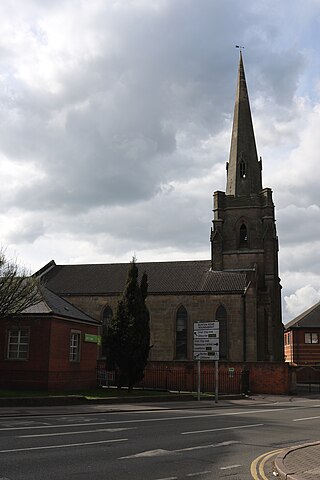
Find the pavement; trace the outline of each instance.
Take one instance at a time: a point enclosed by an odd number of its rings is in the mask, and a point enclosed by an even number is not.
[[[70,415],[93,414],[116,412],[151,411],[182,409],[229,407],[238,407],[246,405],[258,404],[262,402],[273,404],[283,401],[293,401],[298,398],[282,396],[280,400],[278,396],[256,396],[251,397],[227,396],[220,398],[217,404],[213,399],[197,401],[188,396],[178,397],[173,402],[171,397],[138,397],[134,399],[113,398],[113,399],[85,402],[76,396],[71,400],[64,397],[58,397],[53,404],[49,397],[43,397],[37,401],[34,397],[26,399],[7,399],[8,401],[0,401],[0,418],[6,417],[27,416]],[[320,441],[288,448],[279,452],[274,461],[274,471],[273,475],[281,480],[320,480]]]
[[[218,403],[215,403],[214,398],[199,401],[194,399],[194,397],[186,395],[181,396],[177,395],[174,400],[172,396],[150,397],[133,397],[126,399],[122,397],[116,398],[117,397],[85,401],[87,400],[77,397],[35,397],[4,399],[0,399],[0,418],[6,417],[27,416],[68,415],[91,414],[118,412],[126,412],[152,410],[192,409],[197,408],[211,408],[217,406],[235,406],[244,397],[236,396],[227,396],[220,398]]]
[[[274,462],[274,466],[279,478],[282,480],[320,480],[320,442],[316,442],[293,447],[292,447],[281,452],[276,458]]]

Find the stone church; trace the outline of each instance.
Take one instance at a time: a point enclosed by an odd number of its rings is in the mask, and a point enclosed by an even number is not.
[[[199,321],[218,321],[220,325],[220,360],[230,362],[283,361],[283,327],[281,319],[281,287],[278,272],[278,240],[276,231],[274,207],[271,189],[262,187],[262,160],[258,158],[242,57],[240,52],[240,57],[229,161],[226,166],[227,172],[226,192],[216,191],[214,195],[213,218],[211,233],[211,260],[138,263],[139,272],[147,271],[149,290],[147,305],[150,313],[151,343],[150,361],[193,360],[193,323]],[[119,296],[123,290],[128,270],[128,264],[57,265],[53,260],[36,273],[46,282],[46,287],[97,320],[101,321],[102,328],[107,329],[108,323],[116,309]]]

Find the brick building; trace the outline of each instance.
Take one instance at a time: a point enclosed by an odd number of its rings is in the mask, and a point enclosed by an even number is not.
[[[0,322],[0,351],[4,353],[0,357],[0,388],[19,388],[53,390],[60,390],[94,388],[96,384],[96,364],[98,352],[98,343],[99,323],[95,320],[46,288],[42,292],[42,301],[36,305],[27,309],[18,316],[5,319]]]
[[[320,302],[311,307],[291,321],[285,325],[284,342],[285,361],[299,365],[320,365]]]
[[[148,274],[149,292],[147,303],[150,315],[152,349],[149,359],[157,361],[192,360],[193,322],[218,320],[220,324],[220,360],[236,362],[283,361],[283,326],[281,320],[281,288],[278,273],[278,240],[276,232],[274,208],[271,189],[262,187],[262,160],[258,159],[242,58],[240,53],[237,87],[229,162],[227,162],[227,183],[226,192],[215,192],[213,225],[211,229],[211,261],[194,261],[152,262],[138,265],[140,274],[145,270]],[[37,273],[44,278],[50,289],[107,327],[108,321],[115,311],[119,295],[123,291],[128,264],[57,265],[52,260]]]

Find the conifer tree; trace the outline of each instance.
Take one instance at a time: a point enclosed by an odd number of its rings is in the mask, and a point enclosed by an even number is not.
[[[145,302],[147,295],[148,286],[146,273],[144,272],[141,279],[141,284],[138,283],[138,269],[134,257],[130,264],[126,283],[124,291],[118,303],[115,315],[111,320],[106,343],[109,351],[107,362],[113,364],[117,373],[117,381],[118,389],[125,385],[131,390],[134,384],[142,380],[150,348],[149,344],[150,338],[149,314]]]

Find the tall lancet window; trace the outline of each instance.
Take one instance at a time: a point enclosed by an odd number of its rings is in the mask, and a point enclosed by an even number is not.
[[[248,237],[247,228],[245,224],[243,222],[240,227],[240,233],[239,244],[240,248],[244,248],[247,247],[248,243]]]
[[[240,177],[242,178],[246,178],[246,165],[244,161],[245,160],[241,160],[240,165]]]
[[[188,318],[187,317],[187,313],[186,309],[182,306],[180,306],[177,312],[176,317],[176,349],[175,356],[176,360],[187,360],[187,322]]]

